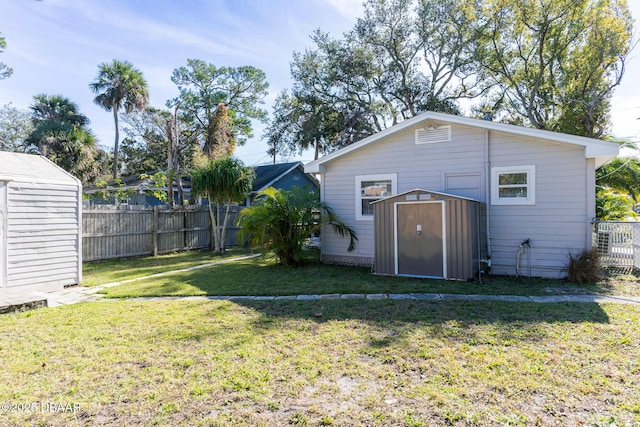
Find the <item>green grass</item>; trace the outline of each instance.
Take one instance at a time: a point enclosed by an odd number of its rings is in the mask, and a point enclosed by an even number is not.
[[[169,271],[182,269],[204,264],[211,263],[232,257],[249,255],[249,251],[242,248],[234,248],[226,251],[223,255],[217,255],[210,251],[188,251],[150,257],[123,259],[83,263],[83,278],[82,285],[90,287],[103,284],[122,281]]]
[[[490,277],[482,282],[465,282],[380,276],[372,275],[370,268],[361,268],[326,265],[319,262],[317,252],[312,251],[307,254],[306,264],[300,267],[284,267],[277,265],[272,257],[262,257],[222,264],[186,272],[132,282],[102,291],[108,297],[219,295],[278,295],[370,293],[434,293],[524,295],[580,294],[592,293],[605,294],[640,295],[640,287],[635,276],[613,277],[596,284],[586,285],[577,285],[558,280],[553,280],[505,277]],[[95,284],[140,277],[152,272],[164,271],[217,259],[206,258],[207,253],[185,253],[162,257],[101,264],[90,264],[91,270],[85,271],[86,281]],[[243,255],[242,251],[226,255]]]
[[[620,426],[640,424],[640,306],[560,303],[556,304],[450,301],[323,301],[320,308],[316,302],[288,301],[251,302],[207,301],[146,301],[123,300],[79,304],[0,316],[0,402],[16,403],[45,402],[80,405],[78,413],[0,413],[0,425],[66,426],[87,425],[258,426],[289,425],[390,426],[517,426],[550,425]],[[322,309],[321,319],[313,314]]]

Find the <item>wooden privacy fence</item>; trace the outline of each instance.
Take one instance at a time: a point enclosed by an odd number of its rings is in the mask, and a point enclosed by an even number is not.
[[[194,249],[198,249],[211,247],[211,223],[207,207],[168,209],[160,207],[141,209],[97,209],[93,208],[83,210],[83,261],[88,261],[159,254]],[[230,210],[225,242],[226,247],[238,246],[237,235],[239,228],[236,224],[237,216],[241,208],[233,205]]]

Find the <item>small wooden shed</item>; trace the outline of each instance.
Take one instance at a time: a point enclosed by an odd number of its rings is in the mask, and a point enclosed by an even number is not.
[[[396,275],[464,280],[473,279],[479,272],[480,252],[479,217],[480,203],[471,199],[454,195],[420,189],[416,189],[386,198],[374,202],[374,231],[375,235],[374,262],[374,270],[376,274]]]
[[[44,157],[35,155],[0,151],[0,288],[17,288],[48,291],[60,289],[67,285],[80,284],[82,277],[82,220],[82,186],[80,181]]]

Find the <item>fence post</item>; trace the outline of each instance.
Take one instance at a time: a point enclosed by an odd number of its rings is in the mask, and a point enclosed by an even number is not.
[[[158,254],[158,206],[154,206],[153,209],[152,232],[152,238],[153,256],[157,256]]]
[[[180,208],[182,211],[182,215],[183,243],[183,247],[186,249],[190,248],[189,247],[188,232],[187,230],[188,222],[187,218],[188,214],[186,209],[182,205]]]

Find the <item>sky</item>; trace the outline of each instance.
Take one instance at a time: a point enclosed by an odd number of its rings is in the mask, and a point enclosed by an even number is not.
[[[317,27],[337,38],[350,29],[362,12],[361,0],[58,0],[0,0],[0,31],[8,45],[0,55],[0,61],[13,68],[13,76],[0,81],[0,106],[11,103],[16,108],[27,109],[33,102],[33,96],[40,93],[63,95],[78,104],[80,111],[90,119],[90,126],[102,146],[113,148],[114,126],[112,114],[95,105],[88,84],[96,78],[99,64],[117,59],[129,61],[142,72],[149,85],[150,105],[163,109],[166,101],[179,95],[177,88],[170,78],[174,69],[186,65],[189,58],[200,59],[218,66],[234,66],[249,65],[262,69],[271,87],[262,107],[270,112],[274,99],[280,91],[291,87],[290,64],[294,52],[313,47],[310,36]],[[612,101],[612,134],[640,142],[640,46],[631,54],[621,86],[616,89]],[[236,155],[247,165],[267,163],[273,159],[267,154],[268,147],[262,138],[264,126],[254,122],[254,137],[236,151]],[[640,21],[640,0],[628,0],[635,20]],[[313,159],[313,152],[308,152],[294,158],[306,162]]]

